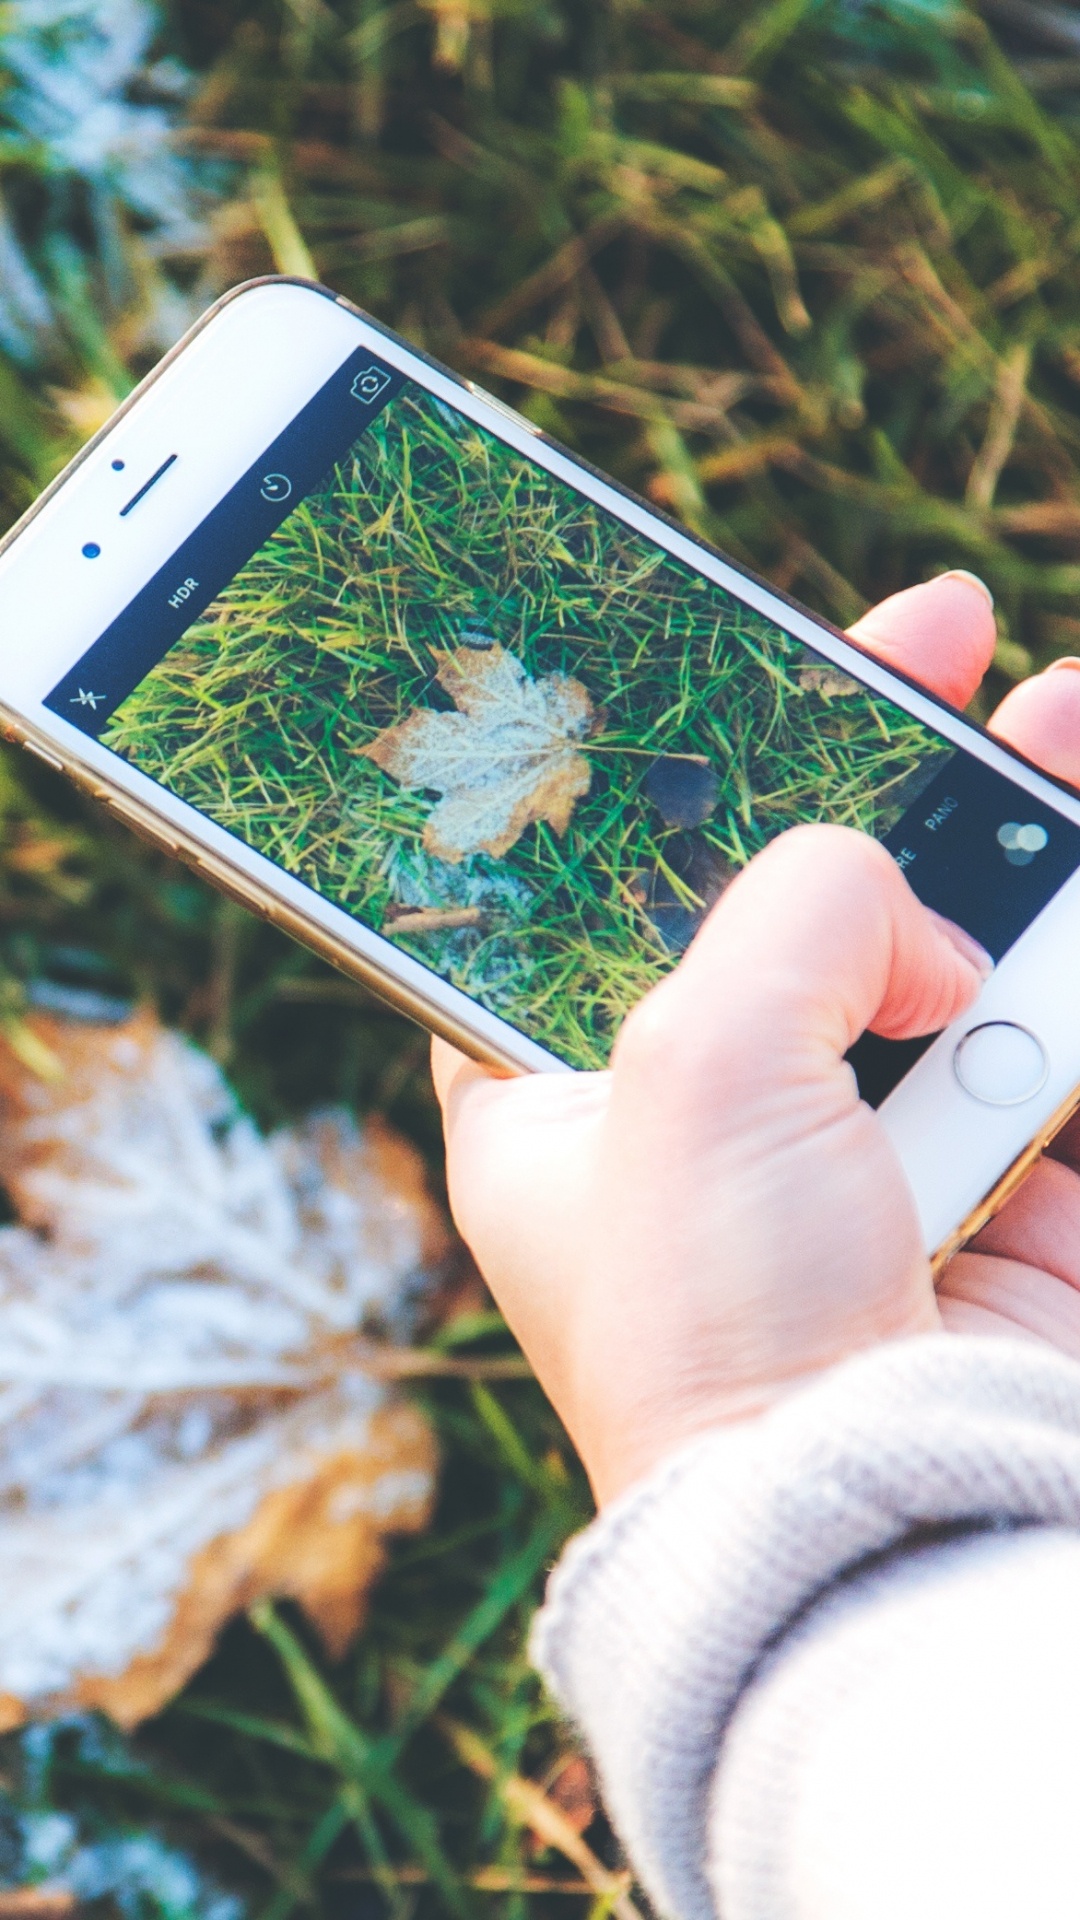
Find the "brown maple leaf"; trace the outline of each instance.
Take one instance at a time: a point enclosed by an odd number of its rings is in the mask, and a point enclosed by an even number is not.
[[[98,1707],[126,1726],[157,1712],[207,1657],[224,1622],[262,1596],[287,1595],[301,1606],[335,1659],[344,1653],[385,1555],[385,1535],[423,1525],[432,1500],[436,1445],[426,1417],[376,1378],[364,1323],[400,1315],[417,1280],[438,1267],[450,1242],[415,1149],[385,1126],[324,1112],[264,1140],[239,1112],[213,1063],[142,1010],[119,1024],[96,1026],[35,1013],[30,1030],[63,1072],[46,1082],[0,1046],[0,1173],[20,1220],[0,1228],[0,1728]]]
[[[544,820],[560,835],[566,831],[575,803],[590,790],[591,767],[577,745],[595,730],[599,716],[584,685],[560,672],[533,681],[519,659],[498,645],[482,650],[464,646],[451,653],[437,653],[437,678],[458,709],[451,714],[418,707],[405,721],[384,730],[361,752],[407,789],[430,789],[441,795],[424,827],[423,846],[435,857],[453,863],[479,851],[501,858],[516,842],[529,824]]]

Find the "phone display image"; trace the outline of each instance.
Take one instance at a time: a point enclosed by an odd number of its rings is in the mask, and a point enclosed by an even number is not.
[[[936,735],[456,410],[407,382],[112,713],[100,738],[144,772],[576,1067],[602,1064],[622,1015],[678,957],[716,896],[768,837],[810,816],[886,833],[952,752]]]

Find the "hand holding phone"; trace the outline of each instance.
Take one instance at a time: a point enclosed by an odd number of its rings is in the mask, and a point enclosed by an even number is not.
[[[943,1023],[978,991],[979,969],[862,837],[809,828],[774,843],[729,892],[678,971],[628,1023],[609,1075],[501,1082],[436,1041],[434,1067],[445,1116],[451,1198],[460,1227],[582,1454],[600,1501],[607,1501],[699,1430],[753,1415],[815,1372],[878,1340],[937,1329],[1033,1334],[1080,1353],[1075,1303],[1080,1274],[1080,1139],[1071,1166],[1045,1160],[971,1249],[947,1267],[936,1302],[907,1187],[877,1116],[856,1100],[842,1057],[854,1021],[897,1034]],[[918,668],[966,702],[986,666],[994,637],[987,601],[976,588],[948,577],[896,597],[864,621],[860,638],[909,670]],[[1021,727],[1027,752],[1045,755],[1065,778],[1080,773],[1080,673],[1056,672],[1029,683],[998,712],[1002,734]]]
[[[569,454],[501,402],[432,362],[321,288],[258,282],[218,303],[0,546],[0,703],[7,731],[153,839],[477,1058],[522,1073],[602,1068],[626,1014],[673,969],[716,902],[758,850],[796,823],[857,827],[888,851],[922,902],[966,930],[998,963],[973,1008],[938,1033],[899,1042],[864,1034],[849,1052],[864,1100],[877,1108],[913,1191],[925,1248],[942,1260],[999,1205],[1080,1098],[1080,1029],[1069,967],[1080,933],[1080,799],[861,644],[840,634]],[[1010,708],[1022,747],[1026,692]]]

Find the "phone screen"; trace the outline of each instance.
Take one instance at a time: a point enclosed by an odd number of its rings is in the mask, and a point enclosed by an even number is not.
[[[1080,862],[1080,829],[497,436],[362,349],[346,362],[47,697],[47,705],[271,861],[575,1068],[603,1065],[624,1012],[677,961],[714,902],[758,848],[785,827],[817,819],[862,829],[886,842],[922,899],[964,926],[998,959]],[[866,1097],[881,1099],[919,1051],[865,1040],[853,1055]]]

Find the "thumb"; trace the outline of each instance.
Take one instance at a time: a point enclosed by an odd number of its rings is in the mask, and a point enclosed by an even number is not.
[[[868,1027],[886,1038],[906,1038],[936,1031],[958,1017],[974,998],[993,963],[970,936],[921,905],[886,849],[865,834],[844,828],[819,825],[792,829],[759,853],[717,904],[678,970],[653,993],[623,1031],[657,1025],[668,1074],[679,1060],[705,1084],[721,1073],[729,1087],[740,1060],[759,1079],[792,1073],[792,1059],[824,1047],[838,1059]]]

